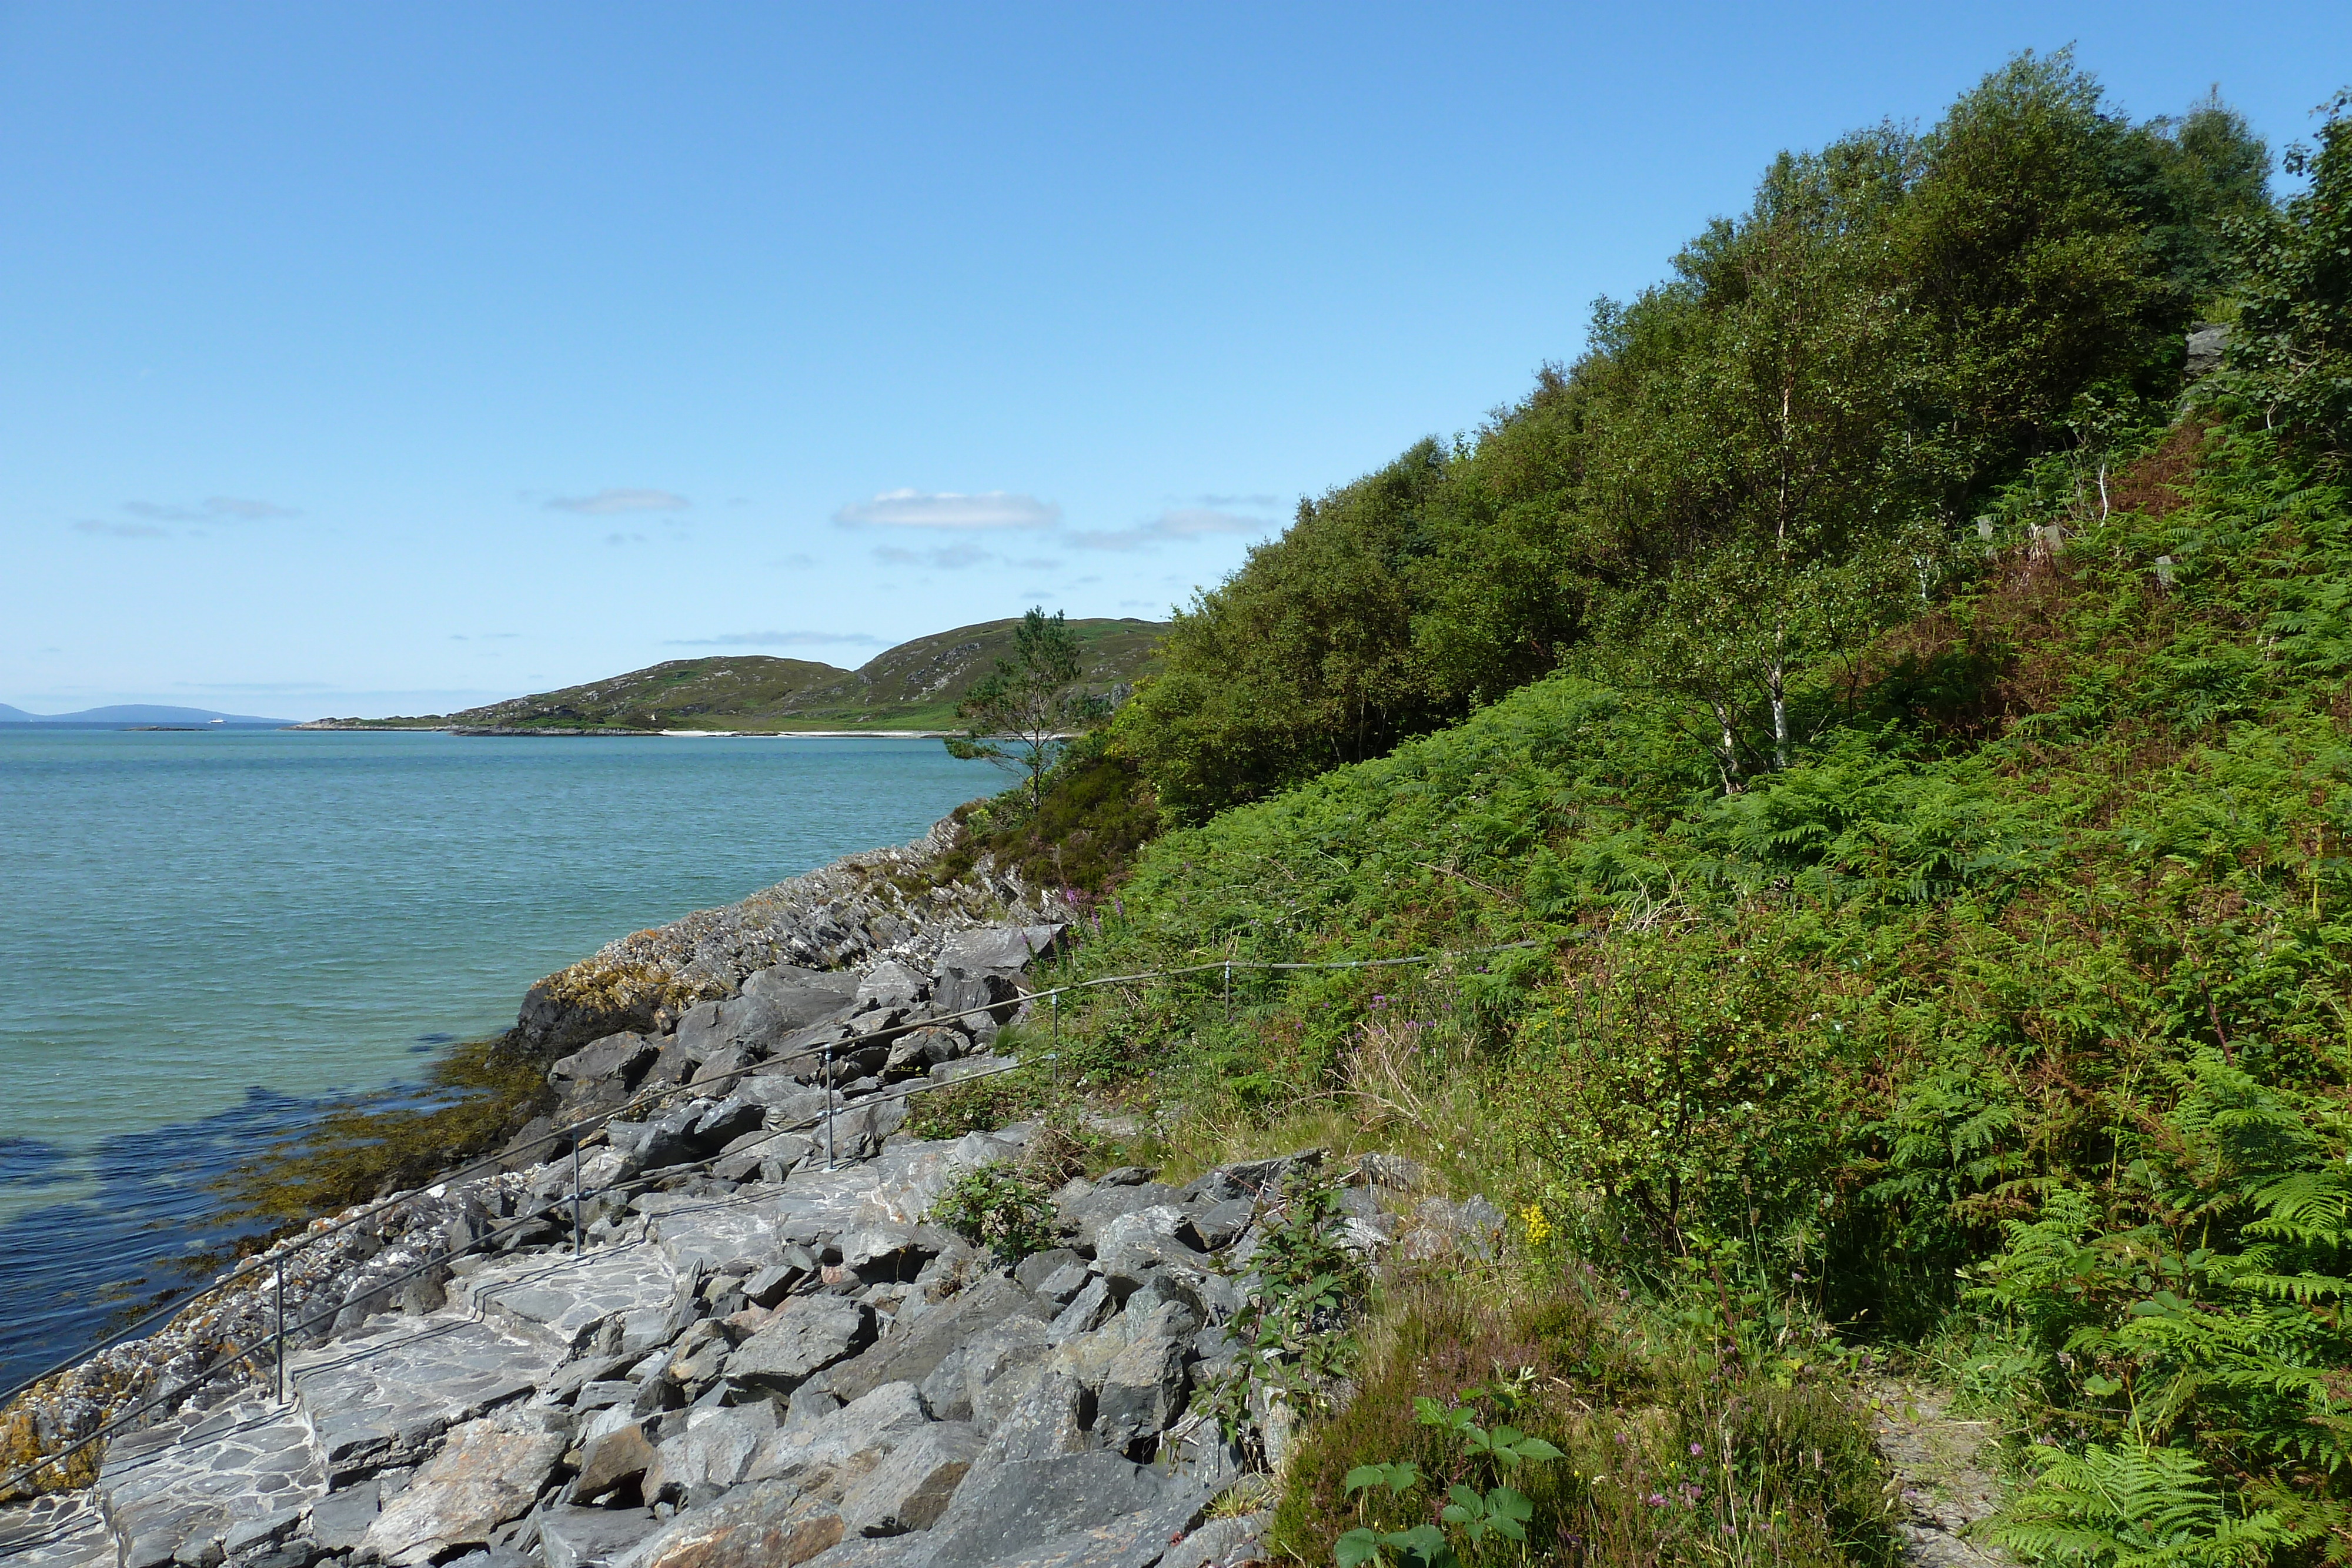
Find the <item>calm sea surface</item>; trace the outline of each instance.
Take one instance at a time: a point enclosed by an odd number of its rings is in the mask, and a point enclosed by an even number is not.
[[[853,851],[914,839],[957,803],[1002,786],[986,764],[955,762],[938,742],[898,739],[467,738],[417,734],[0,730],[0,1387],[102,1331],[110,1315],[177,1281],[173,1260],[227,1239],[205,1224],[208,1183],[257,1140],[302,1124],[336,1094],[413,1082],[442,1045],[506,1028],[529,984],[625,933],[729,901]]]

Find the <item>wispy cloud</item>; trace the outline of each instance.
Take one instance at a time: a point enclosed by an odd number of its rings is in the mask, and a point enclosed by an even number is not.
[[[613,532],[603,536],[602,542],[609,546],[620,547],[634,543],[640,544],[646,542],[646,536],[637,533]]]
[[[1068,542],[1076,548],[1115,550],[1132,550],[1208,537],[1263,532],[1274,528],[1270,519],[1209,507],[1185,507],[1167,509],[1151,519],[1128,529],[1079,531],[1067,536]]]
[[[168,537],[171,530],[151,523],[130,523],[84,519],[74,523],[76,530],[89,534],[126,538],[149,538]]]
[[[841,525],[957,529],[1030,528],[1053,527],[1062,517],[1059,506],[1025,495],[998,491],[974,494],[922,492],[908,488],[884,492],[866,501],[843,506],[834,517]]]
[[[887,546],[877,547],[872,553],[876,559],[887,564],[919,566],[940,570],[961,570],[997,559],[992,553],[976,546],[967,544],[917,550]]]
[[[194,507],[138,500],[125,501],[121,508],[134,517],[152,522],[205,523],[225,521],[260,520],[301,517],[299,510],[257,498],[214,496]]]
[[[1272,495],[1202,495],[1192,498],[1194,503],[1202,507],[1222,510],[1240,510],[1247,512],[1260,512],[1276,508],[1281,505],[1280,498]]]
[[[604,489],[586,497],[555,497],[543,503],[547,508],[593,516],[605,516],[641,512],[668,512],[685,510],[692,504],[687,497],[666,490],[639,488]]]
[[[299,511],[260,499],[220,497],[212,497],[205,499],[205,506],[210,515],[252,520],[299,517]]]
[[[861,645],[884,645],[884,639],[871,634],[807,631],[768,631],[721,634],[707,638],[666,640],[665,645],[722,647]]]

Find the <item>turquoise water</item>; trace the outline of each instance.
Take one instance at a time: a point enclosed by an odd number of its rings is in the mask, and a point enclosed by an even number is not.
[[[414,1080],[440,1044],[506,1028],[528,984],[621,935],[742,895],[850,852],[913,839],[959,802],[1003,786],[986,764],[955,762],[934,739],[466,738],[424,734],[305,732],[155,733],[0,730],[0,1298],[52,1303],[39,1325],[0,1322],[0,1387],[27,1354],[103,1316],[100,1298],[156,1283],[155,1261],[203,1237],[204,1182],[251,1141],[313,1115],[322,1096]]]

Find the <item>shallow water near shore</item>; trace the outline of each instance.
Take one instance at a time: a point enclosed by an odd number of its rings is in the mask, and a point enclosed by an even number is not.
[[[173,1259],[221,1243],[205,1186],[257,1142],[307,1124],[333,1096],[414,1082],[442,1046],[506,1028],[530,983],[625,933],[734,899],[852,852],[914,839],[956,804],[1003,785],[986,764],[956,762],[936,741],[893,739],[472,738],[432,734],[323,732],[164,733],[0,731],[0,1386],[100,1333],[109,1314],[173,1279]]]

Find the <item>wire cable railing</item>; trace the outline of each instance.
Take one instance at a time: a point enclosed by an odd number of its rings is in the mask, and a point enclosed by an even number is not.
[[[840,1113],[966,1084],[1058,1059],[1061,996],[1117,985],[1223,971],[1224,1010],[1230,1019],[1232,975],[1236,971],[1299,971],[1419,966],[1546,945],[1529,940],[1444,953],[1357,960],[1275,961],[1231,958],[1076,981],[949,1013],[926,1015],[684,1082],[656,1086],[616,1105],[464,1166],[437,1178],[436,1186],[516,1161],[527,1152],[569,1142],[572,1189],[456,1248],[432,1253],[409,1269],[369,1284],[372,1298],[505,1239],[542,1226],[569,1203],[574,1258],[583,1252],[582,1210],[586,1202],[678,1177],[777,1138],[824,1127],[827,1169],[835,1164],[834,1125]],[[709,1100],[712,1089],[748,1075],[775,1076],[813,1061],[819,1063],[826,1110],[707,1156],[672,1164],[583,1193],[578,1152],[587,1138],[639,1111],[680,1095]],[[380,1199],[152,1311],[89,1348],[35,1375],[0,1396],[0,1404],[135,1335],[139,1329],[246,1280],[274,1272],[275,1326],[269,1333],[222,1352],[191,1378],[114,1415],[92,1431],[0,1480],[0,1498],[15,1496],[46,1471],[55,1469],[158,1408],[205,1388],[240,1363],[259,1375],[254,1358],[268,1346],[277,1403],[285,1403],[286,1342],[335,1318],[351,1303],[344,1300],[289,1325],[285,1316],[285,1264],[302,1250],[415,1198],[414,1190]],[[1052,1049],[1035,1058],[960,1074],[943,1082],[911,1082],[847,1100],[835,1083],[834,1058],[891,1043],[916,1030],[1012,1009],[1032,1009],[1040,1000],[1049,1004]]]

